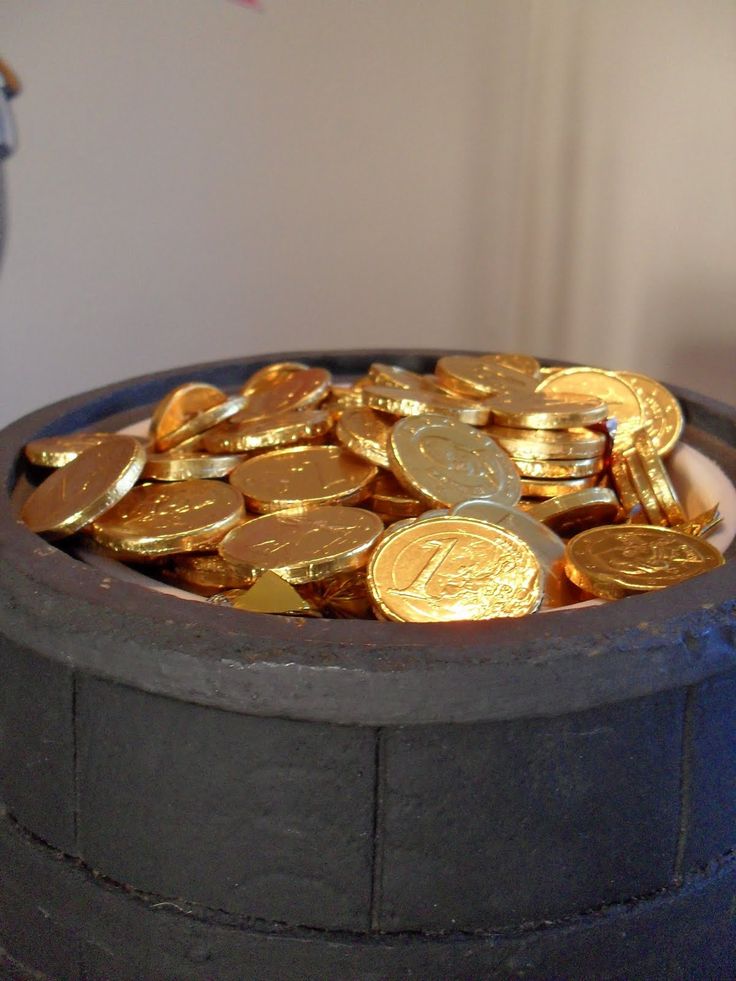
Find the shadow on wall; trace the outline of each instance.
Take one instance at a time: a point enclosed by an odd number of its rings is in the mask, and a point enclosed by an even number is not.
[[[722,282],[706,287],[702,282],[686,285],[679,283],[663,295],[658,295],[646,320],[647,336],[640,338],[640,350],[651,374],[731,404],[736,404],[736,330],[734,286]]]

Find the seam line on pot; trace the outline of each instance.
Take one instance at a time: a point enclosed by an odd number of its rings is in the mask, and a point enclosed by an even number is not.
[[[688,686],[685,693],[685,700],[683,714],[683,723],[679,801],[680,807],[678,831],[673,870],[673,882],[677,885],[682,884],[685,851],[690,829],[690,819],[692,792],[692,752],[696,690],[696,686]]]
[[[73,839],[76,851],[80,850],[79,831],[79,813],[80,797],[78,765],[78,736],[77,717],[78,683],[77,674],[73,671],[71,687],[72,751],[73,779]]]
[[[371,880],[369,914],[369,927],[371,931],[378,931],[380,926],[382,899],[383,849],[383,805],[385,774],[385,761],[384,730],[378,727],[375,731],[374,754],[374,773],[371,868]]]
[[[173,915],[181,915],[195,921],[253,933],[301,938],[324,937],[336,940],[356,938],[377,943],[394,943],[397,939],[444,940],[461,939],[521,938],[540,931],[573,926],[588,918],[598,919],[601,915],[633,913],[640,903],[664,901],[677,896],[683,886],[668,886],[629,898],[566,914],[552,920],[526,921],[512,925],[473,929],[459,929],[452,931],[412,929],[384,931],[377,935],[349,929],[317,927],[263,919],[203,905],[194,901],[141,891],[95,870],[81,859],[61,851],[28,829],[0,805],[0,820],[5,819],[13,832],[34,847],[48,850],[54,858],[98,887],[120,894],[153,910],[165,910]],[[730,875],[736,867],[736,847],[719,855],[703,866],[682,876],[685,888],[696,887],[705,880],[716,880],[722,875]]]

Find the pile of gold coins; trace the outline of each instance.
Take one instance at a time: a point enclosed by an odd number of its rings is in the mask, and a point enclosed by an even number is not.
[[[20,516],[30,529],[52,540],[79,534],[93,550],[144,569],[154,577],[240,610],[297,615],[412,621],[447,621],[515,617],[596,598],[611,600],[676,583],[722,565],[724,557],[703,538],[719,521],[718,509],[687,519],[664,462],[680,437],[684,419],[676,399],[659,383],[642,375],[587,367],[544,368],[531,356],[490,354],[440,357],[432,375],[420,375],[395,365],[375,363],[353,384],[337,384],[326,369],[298,363],[270,364],[246,379],[236,396],[197,380],[175,388],[155,407],[147,440],[122,434],[86,433],[36,440],[25,447],[28,460],[37,467],[56,468],[25,499]]]

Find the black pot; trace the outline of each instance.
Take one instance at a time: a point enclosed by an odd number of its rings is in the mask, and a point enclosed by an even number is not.
[[[13,517],[12,489],[27,476],[20,450],[29,439],[85,426],[113,429],[142,416],[173,385],[194,377],[230,388],[268,360],[287,358],[323,364],[338,374],[361,374],[378,353],[290,354],[188,367],[96,390],[29,415],[0,434],[0,468],[5,482],[0,508],[0,869],[0,939],[8,971],[62,978],[288,979],[671,978],[736,977],[736,677],[734,544],[724,567],[678,586],[599,607],[481,624],[401,624],[260,617],[165,596],[104,575],[35,536]],[[684,438],[736,478],[736,411],[699,395],[678,390],[688,422]],[[381,352],[380,358],[429,371],[438,353]]]

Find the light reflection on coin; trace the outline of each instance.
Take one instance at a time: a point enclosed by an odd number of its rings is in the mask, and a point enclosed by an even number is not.
[[[242,493],[250,509],[258,513],[266,513],[289,508],[309,509],[327,504],[359,503],[370,495],[372,482],[377,475],[377,468],[339,447],[331,446],[300,446],[294,448],[271,451],[245,461],[230,474],[229,482]]]
[[[633,387],[643,407],[643,422],[658,453],[662,456],[668,455],[680,439],[684,426],[684,417],[678,401],[664,386],[655,380],[644,375],[627,371],[620,371],[617,373]]]
[[[618,420],[618,436],[624,438],[634,430],[640,428],[645,409],[639,399],[635,390],[626,380],[616,373],[602,369],[581,366],[563,369],[543,379],[537,387],[537,391],[563,395],[568,394],[592,395],[600,399],[608,405],[611,415]]]
[[[457,355],[450,355],[439,359],[435,368],[435,373],[440,382],[462,396],[471,398],[528,393],[535,392],[536,379],[525,373],[475,356]]]
[[[93,433],[81,432],[61,436],[47,437],[31,441],[25,447],[26,458],[34,465],[52,468],[63,467],[77,457],[83,451],[108,439],[113,434],[107,433]]]
[[[227,396],[221,389],[207,383],[194,381],[180,385],[167,394],[158,404],[153,413],[149,429],[151,439],[163,450],[163,441],[193,417],[226,401]]]
[[[169,484],[144,484],[136,487],[114,507],[91,524],[90,532],[103,547],[122,556],[143,559],[181,552],[206,551],[214,547],[227,532],[243,521],[245,516],[242,496],[228,484],[212,480],[190,480]]]
[[[170,453],[149,454],[141,476],[144,479],[163,481],[176,481],[194,479],[214,479],[227,476],[243,459],[241,454],[214,455],[203,453],[182,453],[174,451]]]
[[[375,465],[389,469],[390,465],[387,448],[388,440],[394,421],[392,417],[381,414],[365,406],[346,410],[342,415],[336,427],[336,435],[341,444],[355,454]]]
[[[286,411],[316,406],[329,395],[332,378],[330,372],[323,368],[306,368],[279,377],[270,385],[266,387],[260,386],[245,396],[245,407],[235,421],[240,422],[263,416],[277,415]]]
[[[392,388],[387,386],[368,385],[362,391],[364,404],[376,410],[398,416],[414,416],[429,413],[437,413],[473,425],[484,425],[488,420],[490,409],[480,403],[447,395],[429,390]]]
[[[240,412],[246,404],[243,397],[237,396],[216,404],[209,408],[190,417],[174,430],[158,435],[156,439],[156,448],[161,452],[168,451],[192,438],[196,437]]]
[[[629,593],[661,589],[716,568],[724,563],[724,558],[716,548],[705,541],[668,528],[643,526],[604,526],[586,531],[572,538],[567,547],[567,572],[571,579],[588,592],[609,599],[621,598]]]
[[[608,405],[599,398],[593,396],[550,394],[542,391],[508,395],[490,398],[492,420],[494,424],[536,430],[567,430],[574,427],[588,426],[604,421],[609,413]]]
[[[470,498],[485,498],[512,505],[520,498],[520,482],[515,467],[506,454],[485,434],[462,423],[439,415],[425,415],[400,420],[393,428],[389,442],[389,455],[394,472],[401,483],[431,505],[449,506]]]
[[[320,409],[305,409],[301,410],[289,410],[278,414],[240,422],[226,422],[203,435],[203,445],[209,453],[239,453],[266,448],[274,448],[314,439],[329,432],[332,426],[332,420],[328,413]]]
[[[375,549],[368,568],[368,583],[373,600],[381,614],[389,619],[404,622],[472,620],[522,616],[537,609],[542,599],[542,580],[540,566],[530,547],[515,535],[482,521],[449,516],[417,521],[388,532]]]
[[[485,430],[512,458],[533,461],[549,459],[560,460],[599,457],[604,453],[606,446],[606,437],[603,433],[583,428],[571,428],[564,431],[544,430],[531,430],[494,425],[487,426]]]
[[[377,515],[359,508],[349,508],[337,505],[317,508],[309,511],[282,511],[256,518],[230,533],[220,544],[219,551],[223,559],[244,575],[254,577],[270,569],[289,582],[297,584],[328,578],[344,571],[360,568],[366,564],[369,552],[383,530],[383,523]]]
[[[618,512],[618,503],[615,493],[607,488],[596,487],[582,490],[536,504],[527,512],[530,516],[543,523],[560,535],[565,536],[579,532],[597,524],[609,524],[615,520]]]
[[[53,539],[71,535],[111,508],[129,492],[140,475],[146,459],[145,451],[137,439],[131,436],[111,435],[109,439],[86,450],[65,466],[56,470],[32,492],[21,509],[21,518],[31,530]]]

